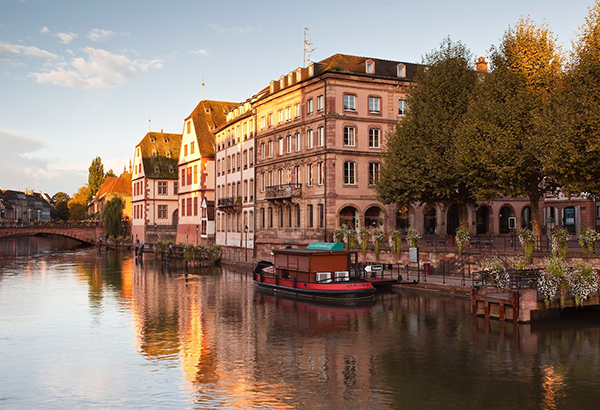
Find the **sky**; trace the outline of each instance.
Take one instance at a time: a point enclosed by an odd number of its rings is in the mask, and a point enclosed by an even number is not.
[[[505,31],[523,16],[529,16],[538,24],[546,23],[567,51],[595,0],[506,0],[502,2],[479,0],[432,1],[356,0],[296,1],[238,0],[0,0],[0,189],[32,189],[53,195],[60,191],[72,195],[87,182],[88,169],[94,157],[101,157],[105,169],[120,174],[133,158],[134,148],[149,130],[182,133],[184,120],[201,100],[204,81],[204,99],[237,102],[244,101],[274,80],[303,65],[304,28],[312,44],[311,61],[319,61],[337,53],[418,63],[447,37],[466,45],[475,56],[486,56],[492,44],[497,46]]]

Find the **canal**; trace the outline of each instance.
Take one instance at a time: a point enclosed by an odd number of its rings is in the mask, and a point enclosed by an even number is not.
[[[103,252],[81,247],[65,238],[30,238],[0,239],[0,409],[116,408],[181,409],[594,409],[600,404],[600,314],[593,312],[564,313],[559,320],[529,325],[514,325],[470,317],[468,299],[405,291],[378,293],[374,301],[350,306],[312,303],[278,297],[256,291],[247,272],[231,267],[197,269],[186,278],[180,268],[165,269],[148,253],[143,264],[137,264],[129,253]]]

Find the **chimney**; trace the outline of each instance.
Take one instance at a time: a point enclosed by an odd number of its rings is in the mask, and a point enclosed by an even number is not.
[[[481,56],[477,58],[476,68],[477,72],[487,72],[488,63],[486,62],[485,57]]]

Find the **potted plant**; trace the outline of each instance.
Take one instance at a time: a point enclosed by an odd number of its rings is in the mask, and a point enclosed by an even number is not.
[[[598,240],[600,240],[600,233],[596,232],[593,228],[586,226],[582,228],[581,234],[579,238],[579,243],[582,248],[584,252],[595,253],[595,245]]]
[[[468,245],[470,241],[470,236],[466,229],[459,228],[456,231],[455,237],[458,248],[459,255],[462,254],[463,249]]]
[[[415,229],[411,227],[407,229],[406,239],[409,247],[418,247],[419,240],[421,239],[421,236],[419,232]]]
[[[375,229],[373,233],[373,238],[375,255],[377,260],[379,260],[380,250],[380,248],[383,243],[384,239],[384,235],[383,231],[379,229]]]
[[[368,242],[371,237],[371,233],[364,227],[359,230],[359,234],[358,235],[360,240],[360,244],[362,249],[363,255],[367,255],[366,254],[368,246]]]
[[[533,259],[533,254],[535,247],[535,235],[532,230],[527,228],[523,228],[519,234],[519,240],[524,250],[524,264],[530,264]]]

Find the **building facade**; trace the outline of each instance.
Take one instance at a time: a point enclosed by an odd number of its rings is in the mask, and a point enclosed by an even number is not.
[[[88,204],[88,215],[100,219],[106,203],[115,197],[120,197],[123,202],[123,219],[127,226],[129,226],[132,219],[132,182],[131,163],[129,171],[125,170],[119,177],[106,177],[103,183],[94,197]]]
[[[162,240],[175,240],[177,230],[178,212],[178,163],[182,138],[182,134],[174,134],[166,133],[162,132],[149,132],[135,148],[133,165],[132,182],[132,238],[134,242]]]
[[[178,164],[179,184],[179,219],[177,227],[177,243],[182,243],[198,245],[202,241],[215,240],[214,224],[209,224],[207,212],[203,222],[202,204],[205,199],[212,202],[215,198],[215,130],[226,121],[225,112],[235,105],[234,103],[202,100],[189,116],[185,119]]]
[[[9,223],[24,224],[43,223],[51,221],[51,209],[52,211],[51,199],[48,194],[26,189],[25,192],[10,190],[4,190],[0,191],[0,219],[3,224],[11,224]]]

